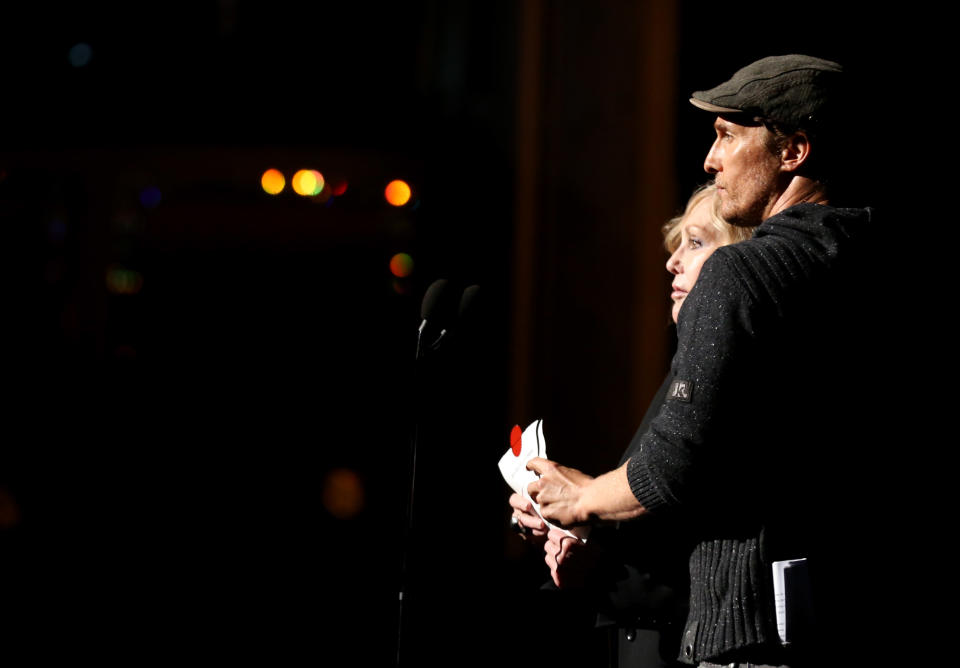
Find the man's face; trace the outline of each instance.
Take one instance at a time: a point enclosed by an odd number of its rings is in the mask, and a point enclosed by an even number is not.
[[[749,126],[741,125],[718,116],[714,124],[716,138],[704,162],[704,169],[714,176],[718,191],[720,215],[729,222],[738,225],[756,226],[771,215],[782,188],[780,184],[780,157],[773,154],[767,146],[768,130],[762,126]]]

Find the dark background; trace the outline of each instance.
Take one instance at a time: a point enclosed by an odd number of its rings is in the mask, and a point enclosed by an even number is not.
[[[652,345],[647,374],[658,382],[670,357],[669,335],[650,345],[617,325],[624,301],[636,293],[613,269],[592,275],[607,255],[597,204],[556,173],[590,174],[610,192],[631,192],[636,174],[617,171],[620,127],[631,127],[625,160],[643,153],[643,136],[664,130],[629,126],[623,111],[643,107],[644,93],[619,84],[633,76],[637,31],[613,27],[643,3],[404,2],[294,3],[222,2],[42,5],[1,14],[0,207],[4,236],[6,424],[0,484],[3,640],[42,654],[124,660],[148,657],[258,658],[271,661],[352,652],[360,666],[394,663],[399,589],[407,587],[405,647],[408,666],[465,646],[473,656],[520,664],[539,623],[523,620],[546,570],[505,531],[507,491],[494,469],[512,425],[543,416],[558,428],[557,455],[596,474],[614,463],[636,424],[643,391],[628,395],[618,350]],[[904,209],[906,175],[877,165],[913,163],[908,143],[892,140],[883,83],[906,80],[901,17],[838,13],[828,4],[812,5],[802,22],[793,11],[674,2],[669,50],[675,68],[676,130],[669,133],[673,210],[704,177],[701,162],[713,137],[709,119],[684,102],[692,90],[713,86],[756,57],[802,51],[841,61],[861,77],[865,102],[862,183],[878,185],[869,202],[894,212]],[[518,64],[531,5],[544,26],[540,133],[564,139],[542,148],[544,189],[571,190],[562,214],[544,206],[544,255],[555,263],[538,268],[537,357],[519,361],[538,379],[520,400],[513,379],[515,240]],[[473,324],[420,366],[413,363],[421,299],[429,283],[443,276],[457,288],[482,286]],[[349,184],[344,196],[321,201],[262,192],[258,177],[270,166],[286,173],[308,166]],[[610,164],[597,164],[568,149],[609,119]],[[342,515],[330,506],[336,472],[362,489],[361,506]],[[143,288],[135,294],[112,294],[104,277],[116,265],[140,273]],[[410,445],[419,445],[414,530],[405,542]],[[415,197],[405,208],[387,206],[380,193],[394,177],[410,181]],[[414,257],[414,274],[397,280],[387,266],[398,251]],[[93,57],[81,68],[67,57],[77,43],[89,43]],[[906,345],[883,362],[889,370],[912,357]],[[667,310],[665,271],[654,308]],[[159,204],[143,204],[147,187],[161,192]],[[590,459],[576,445],[596,434]],[[612,210],[609,224],[622,226],[623,210]]]

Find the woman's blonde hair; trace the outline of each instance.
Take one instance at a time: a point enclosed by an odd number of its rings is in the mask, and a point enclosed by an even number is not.
[[[680,224],[687,215],[701,202],[708,197],[713,198],[716,192],[716,185],[712,181],[697,188],[689,199],[683,213],[672,218],[662,226],[665,248],[671,254],[679,247],[681,238],[681,229]],[[729,223],[720,216],[718,212],[717,201],[715,197],[711,209],[711,223],[731,244],[751,238],[756,227],[737,226]]]

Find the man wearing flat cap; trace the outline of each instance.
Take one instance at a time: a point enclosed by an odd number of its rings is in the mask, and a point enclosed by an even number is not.
[[[716,137],[703,166],[716,180],[718,213],[736,225],[760,225],[752,239],[720,248],[708,259],[679,313],[677,351],[671,363],[672,384],[666,401],[642,437],[635,455],[619,468],[595,478],[544,459],[533,459],[529,467],[542,476],[527,487],[546,517],[563,525],[672,516],[689,536],[690,609],[679,654],[680,661],[696,665],[826,665],[846,619],[862,613],[843,597],[858,593],[844,580],[850,546],[858,542],[850,467],[856,456],[855,395],[858,341],[851,328],[864,309],[852,295],[865,281],[860,263],[872,225],[872,210],[832,206],[832,194],[843,177],[839,170],[846,81],[838,63],[802,55],[766,57],[737,71],[727,83],[693,94],[692,104],[715,115]]]

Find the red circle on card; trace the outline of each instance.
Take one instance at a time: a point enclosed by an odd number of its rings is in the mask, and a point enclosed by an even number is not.
[[[518,425],[515,425],[511,431],[510,439],[511,441],[511,448],[514,455],[519,457],[522,446],[522,431]]]

